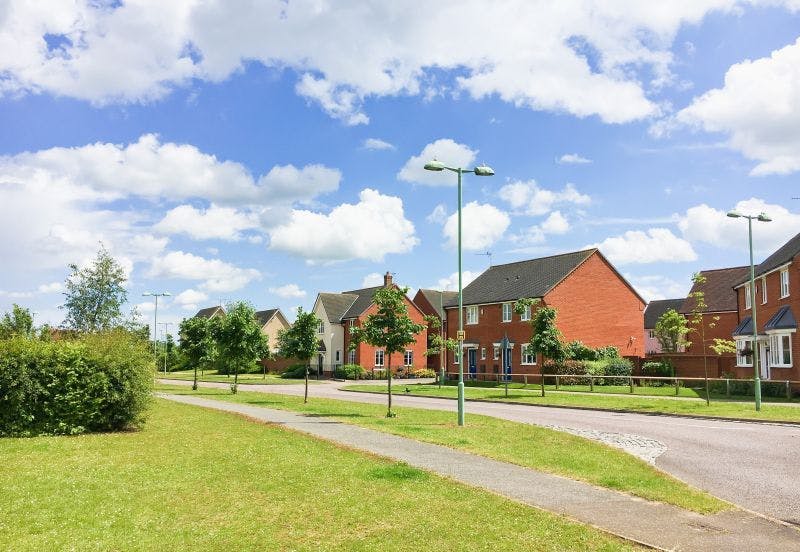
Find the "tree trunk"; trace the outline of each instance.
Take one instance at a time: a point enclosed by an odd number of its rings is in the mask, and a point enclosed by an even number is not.
[[[308,390],[309,370],[309,366],[307,363],[305,371],[305,378],[304,399],[304,403],[307,403],[308,399]]]
[[[196,391],[198,386],[197,379],[197,366],[195,363],[194,368],[194,377],[192,389]]]
[[[392,379],[392,371],[391,362],[392,356],[389,352],[388,359],[388,370],[387,374],[388,380],[388,406],[387,417],[394,417],[392,410],[392,389],[391,385]]]

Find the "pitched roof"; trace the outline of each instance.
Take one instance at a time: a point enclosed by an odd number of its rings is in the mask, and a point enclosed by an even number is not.
[[[790,306],[783,306],[771,317],[764,327],[764,331],[786,329],[797,329],[797,323]]]
[[[273,316],[277,313],[279,309],[269,309],[255,312],[255,317],[258,322],[262,326],[266,325]]]
[[[343,294],[354,295],[357,297],[346,312],[341,317],[342,319],[355,318],[364,312],[372,303],[375,292],[384,286],[377,286],[375,287],[367,288],[343,292]]]
[[[443,291],[428,289],[420,289],[419,291],[427,300],[441,319],[444,315],[444,311],[443,306],[448,304],[449,301],[457,302],[458,293],[451,291]]]
[[[319,298],[322,303],[328,318],[328,321],[332,323],[339,323],[345,313],[356,300],[358,296],[354,294],[340,293],[320,293]]]
[[[761,263],[755,267],[755,273],[756,277],[760,276],[777,268],[789,262],[800,253],[800,233],[798,233]],[[742,284],[746,283],[747,278],[743,278],[737,283]]]
[[[212,307],[204,308],[198,311],[194,317],[195,318],[212,318],[219,310],[223,314],[225,313],[224,309],[220,306],[214,306]]]
[[[732,334],[734,336],[744,336],[753,334],[753,329],[752,318],[753,317],[749,316],[742,319],[742,320],[733,331]]]
[[[690,296],[685,299],[682,305],[677,310],[682,313],[690,313],[696,304],[695,298],[691,294],[697,292],[705,293],[704,300],[707,306],[702,312],[717,312],[734,311],[738,309],[736,292],[733,288],[746,278],[749,271],[749,266],[727,268],[701,271],[700,274],[707,278],[703,284],[694,284],[691,289]]]
[[[586,250],[493,266],[488,269],[463,289],[463,304],[467,305],[508,301],[524,298],[533,298],[542,297],[552,289],[582,263],[598,250],[593,248]],[[446,307],[457,306],[457,295],[445,303]]]
[[[644,328],[649,329],[655,328],[657,321],[663,314],[669,310],[679,310],[685,301],[683,298],[676,299],[656,300],[649,302],[644,311]]]

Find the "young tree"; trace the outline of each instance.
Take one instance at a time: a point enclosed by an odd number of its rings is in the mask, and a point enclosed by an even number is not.
[[[392,377],[392,354],[402,352],[408,344],[416,343],[416,335],[427,327],[423,324],[417,324],[410,319],[405,301],[408,288],[390,287],[382,287],[375,292],[373,299],[377,307],[377,313],[368,315],[361,327],[352,327],[350,349],[354,348],[360,343],[364,342],[376,347],[383,347],[388,357],[388,406],[387,417],[393,417],[391,385]]]
[[[212,325],[212,333],[216,342],[220,360],[234,368],[234,381],[231,385],[231,390],[233,394],[237,393],[239,372],[250,368],[268,352],[268,342],[255,318],[255,310],[245,302],[236,302],[217,325]]]
[[[561,339],[562,335],[556,326],[557,308],[544,306],[533,312],[530,318],[532,333],[529,343],[532,350],[536,353],[542,353],[543,359],[548,358],[557,362],[562,362],[566,357],[566,351]],[[527,308],[531,309],[541,301],[537,299],[523,299],[516,302],[515,311],[520,314]]]
[[[689,331],[686,318],[673,309],[669,309],[659,318],[654,329],[655,335],[661,346],[663,351],[667,353],[675,353],[692,344],[686,338]]]
[[[212,331],[212,325],[209,319],[201,317],[184,319],[180,324],[179,329],[181,351],[191,363],[194,371],[193,390],[197,390],[197,373],[198,367],[204,369],[212,365],[216,357],[216,345]]]
[[[439,387],[443,383],[446,359],[444,357],[447,351],[455,351],[458,347],[458,340],[443,337],[441,330],[442,324],[440,317],[433,315],[426,315],[424,318],[428,325],[428,347],[425,353],[425,356],[440,355],[441,363],[441,372],[439,376]]]
[[[75,264],[69,264],[71,272],[65,283],[65,303],[60,307],[66,311],[65,325],[76,330],[90,332],[108,329],[121,325],[123,318],[121,308],[127,299],[127,293],[123,285],[126,280],[124,270],[102,245],[91,265],[81,269]]]
[[[305,382],[304,403],[308,401],[308,389],[309,361],[319,350],[318,330],[320,322],[319,318],[312,312],[305,312],[299,307],[295,321],[288,329],[279,331],[277,337],[277,344],[280,356],[287,358],[296,358],[305,363]]]
[[[691,325],[689,329],[689,333],[699,333],[703,358],[706,398],[707,406],[710,402],[708,375],[706,352],[706,346],[705,331],[706,325],[710,328],[715,327],[718,320],[719,316],[710,317],[710,321],[706,324],[704,319],[707,306],[705,299],[705,293],[702,291],[695,291],[688,295],[692,308],[690,312],[689,321]],[[693,285],[700,286],[706,282],[706,277],[701,273],[695,273],[692,277]]]
[[[34,334],[33,321],[33,317],[29,309],[22,307],[15,303],[12,307],[11,313],[5,313],[0,323],[0,339],[8,339],[15,336],[30,337]]]

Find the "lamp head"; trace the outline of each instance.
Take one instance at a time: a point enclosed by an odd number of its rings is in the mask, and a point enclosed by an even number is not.
[[[770,222],[773,220],[765,213],[763,212],[758,215],[757,220],[763,222]]]
[[[490,167],[485,165],[481,165],[474,168],[474,174],[477,176],[492,176],[495,174],[494,170]]]
[[[738,212],[736,210],[732,210],[727,213],[727,217],[734,218],[740,218],[744,215],[742,215]]]
[[[441,162],[435,159],[423,165],[425,170],[434,171],[441,171],[445,169],[445,165]]]
[[[171,296],[171,293],[169,292],[163,292],[162,295],[165,296]]]

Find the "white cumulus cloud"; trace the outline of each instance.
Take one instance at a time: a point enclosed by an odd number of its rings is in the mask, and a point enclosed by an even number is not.
[[[482,204],[474,201],[465,205],[462,210],[462,248],[468,250],[474,250],[485,249],[499,240],[510,225],[510,217],[504,212],[490,204]],[[443,228],[443,233],[450,247],[457,247],[458,235],[457,212],[447,218]]]
[[[591,201],[590,196],[580,193],[573,184],[569,183],[560,191],[549,190],[541,187],[533,180],[527,181],[515,181],[501,187],[499,191],[500,198],[507,202],[512,209],[521,213],[534,216],[548,214],[556,205],[588,205]]]
[[[435,286],[432,286],[433,289],[437,289],[443,291],[458,291],[458,272],[455,272],[444,278],[439,278]],[[462,288],[466,286],[478,277],[482,273],[466,270],[462,272]]]
[[[572,153],[570,154],[565,154],[555,160],[560,164],[589,164],[593,161],[576,153]]]
[[[156,231],[168,234],[185,234],[196,240],[218,239],[232,241],[240,240],[242,231],[258,227],[258,220],[256,216],[228,207],[220,207],[212,204],[208,209],[198,209],[190,205],[181,205],[168,211],[162,220],[153,227]]]
[[[298,285],[293,283],[277,287],[270,287],[269,292],[274,294],[282,298],[302,298],[307,295],[306,291],[300,289]]]
[[[209,300],[209,297],[206,293],[190,288],[178,294],[174,298],[174,303],[180,306],[183,310],[190,311],[195,311],[199,310],[199,305]]]
[[[381,139],[373,138],[369,138],[364,140],[362,147],[369,150],[395,150],[396,148],[394,145],[388,142]]]
[[[383,285],[383,275],[377,272],[367,274],[362,281],[362,288],[376,287],[377,286]]]
[[[594,245],[615,264],[643,264],[659,262],[683,262],[696,260],[698,256],[689,242],[675,235],[668,228],[652,228],[646,231],[627,231],[622,236],[609,237],[602,242]]]
[[[473,150],[463,144],[458,143],[451,139],[440,139],[425,146],[419,155],[410,157],[397,174],[397,178],[402,181],[438,186],[457,186],[457,176],[450,171],[444,170],[439,172],[424,170],[424,164],[436,159],[448,166],[456,168],[460,167],[470,169],[474,167],[478,150]]]
[[[152,278],[160,278],[194,280],[202,281],[201,287],[207,291],[228,292],[238,290],[254,280],[260,278],[260,274],[256,269],[240,268],[218,259],[207,259],[193,254],[180,251],[174,251],[153,259],[147,275]]]

